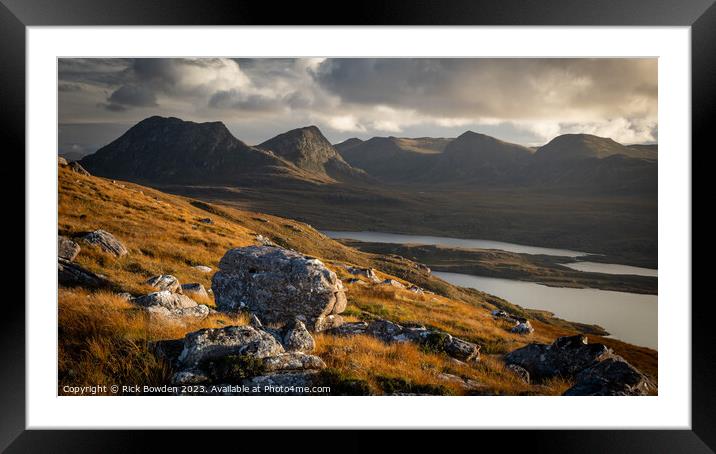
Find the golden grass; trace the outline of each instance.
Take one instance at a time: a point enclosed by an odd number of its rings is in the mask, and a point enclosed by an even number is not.
[[[83,289],[63,289],[59,291],[58,363],[60,388],[66,384],[74,386],[85,385],[138,384],[156,385],[167,383],[170,369],[152,353],[150,346],[151,341],[181,338],[188,333],[204,328],[246,324],[246,316],[231,316],[221,313],[212,314],[205,319],[185,324],[172,323],[149,318],[145,312],[113,293],[105,291],[94,292]]]

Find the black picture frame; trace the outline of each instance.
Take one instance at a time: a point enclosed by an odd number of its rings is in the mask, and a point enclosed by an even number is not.
[[[711,146],[716,94],[716,7],[713,0],[554,0],[546,1],[512,0],[408,1],[352,2],[350,6],[340,7],[336,3],[304,2],[269,3],[252,1],[140,0],[0,0],[0,113],[3,125],[0,129],[5,155],[25,156],[25,33],[28,26],[193,25],[430,25],[639,26],[691,26],[692,90],[692,148]],[[716,447],[716,396],[712,389],[716,376],[715,332],[709,313],[709,300],[692,300],[692,430],[515,431],[509,434],[498,431],[484,431],[472,438],[482,446],[524,447],[529,450],[548,448],[550,452],[713,452]],[[147,438],[162,437],[162,446],[171,441],[188,450],[198,443],[206,449],[223,439],[236,441],[235,435],[228,431],[206,438],[188,430],[171,433],[145,431],[139,435],[125,431],[51,431],[25,430],[25,309],[20,303],[4,304],[0,333],[3,357],[0,367],[0,448],[12,452],[138,452],[151,448]],[[400,437],[406,450],[412,445],[424,447],[437,438],[425,432],[416,432]],[[365,438],[334,432],[336,436],[352,441],[340,449],[366,450],[372,442]],[[295,435],[271,437],[272,451],[295,442]],[[21,175],[27,170],[22,158],[10,173]]]

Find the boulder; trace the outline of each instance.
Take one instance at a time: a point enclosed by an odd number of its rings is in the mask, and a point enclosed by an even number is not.
[[[646,395],[657,388],[644,375],[621,357],[614,355],[614,356],[601,361],[579,372],[576,376],[576,383],[563,394],[569,396],[623,396]]]
[[[80,165],[78,161],[74,161],[70,163],[69,164],[69,168],[73,171],[80,174],[87,176],[90,176],[90,173]]]
[[[504,355],[507,364],[514,364],[526,369],[532,378],[543,379],[557,376],[568,377],[573,377],[582,370],[593,365],[602,360],[612,356],[612,351],[603,344],[589,344],[585,335],[559,337],[550,345],[533,343]]]
[[[283,337],[283,342],[284,348],[288,351],[296,351],[309,352],[314,350],[315,346],[315,341],[309,332],[306,328],[304,323],[299,320],[297,320],[292,327],[288,329]]]
[[[382,284],[380,285],[386,285],[402,289],[406,288],[403,284],[393,279],[386,279],[380,283]]]
[[[203,329],[186,335],[184,341],[184,347],[178,359],[183,369],[190,369],[197,366],[202,362],[231,355],[235,356],[246,355],[256,358],[261,358],[277,355],[284,352],[284,348],[271,334],[251,326],[231,326],[223,328]]]
[[[273,373],[253,377],[243,380],[241,384],[250,388],[248,389],[257,389],[259,395],[296,395],[311,394],[302,389],[309,389],[318,383],[318,375],[319,371],[313,370],[308,370],[304,371],[297,371]]]
[[[211,218],[200,218],[202,219],[198,219],[198,222],[206,224],[213,224],[213,222]]]
[[[109,283],[104,276],[92,272],[62,257],[58,257],[58,284],[66,286],[79,286],[99,288],[100,287],[108,286]]]
[[[256,314],[263,322],[281,324],[292,323],[297,317],[304,320],[309,330],[319,331],[334,323],[324,320],[329,316],[338,314],[345,309],[347,302],[343,285],[334,272],[330,270],[319,260],[284,248],[268,246],[248,246],[229,250],[220,261],[219,270],[214,274],[212,282],[217,307],[224,311],[232,311],[246,310]]]
[[[132,301],[139,306],[147,308],[155,306],[159,306],[171,310],[190,308],[198,306],[196,302],[184,294],[173,293],[168,290],[163,290],[161,291],[152,293],[132,299]]]
[[[363,276],[369,280],[375,283],[381,282],[380,278],[376,275],[375,271],[371,268],[362,268],[349,266],[345,266],[345,269],[350,273],[354,275]]]
[[[209,296],[205,288],[202,284],[198,283],[189,283],[187,284],[182,284],[180,288],[182,293],[192,296],[198,296],[208,298]]]
[[[470,342],[454,337],[448,333],[437,330],[430,330],[423,326],[404,326],[382,319],[378,319],[370,322],[355,322],[345,323],[336,328],[329,330],[331,334],[344,336],[357,335],[369,335],[377,338],[386,343],[407,342],[413,342],[435,351],[443,352],[455,359],[462,361],[479,361],[480,346]]]
[[[326,367],[325,363],[319,357],[299,352],[289,352],[263,358],[262,362],[263,372],[270,372],[294,370],[318,370]]]
[[[517,323],[511,330],[512,333],[520,334],[524,334],[524,335],[533,333],[534,329],[531,325],[529,321],[525,321],[527,322],[517,322]]]
[[[524,368],[515,364],[507,364],[506,369],[517,375],[520,379],[526,383],[530,384],[530,376],[528,371]]]
[[[80,251],[80,246],[76,243],[68,238],[63,236],[58,236],[58,257],[65,259],[69,261],[73,261],[76,257]]]
[[[97,246],[104,251],[119,257],[126,255],[128,252],[125,246],[111,234],[103,230],[99,229],[92,232],[90,232],[81,237],[83,242],[92,245]]]
[[[208,273],[212,272],[212,268],[208,266],[202,265],[199,265],[191,267],[196,270],[204,273]]]
[[[148,279],[145,283],[161,291],[166,290],[173,293],[183,293],[182,287],[177,278],[171,275],[157,275],[159,276],[154,276]]]
[[[167,320],[178,321],[183,323],[193,318],[201,320],[207,317],[211,313],[211,309],[208,306],[196,304],[193,306],[171,309],[163,306],[155,305],[146,307],[147,313],[152,317]]]

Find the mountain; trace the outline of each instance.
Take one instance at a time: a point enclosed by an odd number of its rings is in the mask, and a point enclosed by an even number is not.
[[[160,183],[183,184],[208,183],[213,184],[242,184],[270,178],[276,179],[321,181],[321,179],[305,171],[270,151],[250,146],[234,137],[222,122],[196,123],[179,119],[154,116],[141,121],[116,140],[81,160],[81,165],[95,175],[138,181],[148,181]]]
[[[439,154],[452,139],[436,138],[408,138],[386,137],[375,137],[365,141],[358,139],[348,139],[335,147],[349,164],[364,170],[372,176],[388,182],[405,181],[411,180],[427,171],[435,163],[435,156]]]
[[[535,157],[539,159],[558,160],[575,160],[592,158],[601,159],[616,155],[637,159],[656,159],[656,155],[653,149],[639,146],[626,146],[619,143],[610,138],[606,138],[587,134],[565,134],[555,138],[551,141],[537,150]]]
[[[574,189],[591,192],[607,193],[654,194],[658,189],[658,167],[656,150],[652,147],[626,146],[608,138],[585,134],[565,134],[557,137],[536,151],[527,176],[527,184],[550,189],[569,190]]]
[[[436,166],[431,172],[432,179],[441,180],[450,180],[477,179],[484,182],[505,181],[513,180],[522,173],[529,163],[532,153],[530,149],[523,146],[502,141],[488,135],[467,131],[448,144],[443,152],[439,157]]]
[[[279,135],[260,144],[257,148],[270,151],[301,169],[319,175],[326,175],[337,180],[367,180],[368,176],[363,170],[355,169],[349,165],[315,125],[292,130]]]

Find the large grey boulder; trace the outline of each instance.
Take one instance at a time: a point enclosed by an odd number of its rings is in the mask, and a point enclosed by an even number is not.
[[[656,388],[647,377],[619,356],[615,355],[583,370],[576,375],[576,383],[563,394],[569,396],[623,396],[646,395]]]
[[[211,309],[205,305],[199,305],[197,304],[193,306],[173,309],[158,305],[146,307],[146,311],[151,317],[184,323],[192,319],[197,319],[201,320],[207,317],[211,313]]]
[[[62,257],[58,257],[58,284],[66,286],[78,286],[98,288],[108,286],[109,283],[104,276],[92,272]]]
[[[125,246],[110,233],[100,229],[91,232],[82,236],[82,241],[88,244],[96,246],[102,249],[102,250],[118,257],[125,256],[128,252]]]
[[[612,353],[610,349],[602,344],[589,344],[586,337],[582,335],[560,337],[550,345],[534,343],[513,351],[504,356],[507,364],[515,364],[522,367],[528,371],[531,377],[538,379],[550,378],[556,376],[571,377],[587,367],[594,364],[602,359],[609,357]]]
[[[204,329],[187,334],[184,340],[184,347],[178,359],[179,363],[186,369],[199,366],[201,362],[227,356],[248,355],[255,358],[261,358],[277,355],[284,352],[284,348],[271,334],[251,326],[230,326],[224,328]]]
[[[80,246],[75,242],[66,237],[62,236],[58,236],[58,257],[66,259],[66,260],[73,261],[81,250]]]
[[[218,271],[214,274],[212,282],[217,307],[223,311],[236,311],[245,310],[256,314],[265,323],[285,324],[293,322],[297,318],[303,320],[310,331],[319,331],[327,328],[326,318],[344,312],[347,302],[343,285],[334,272],[330,270],[319,260],[281,247],[263,246],[248,246],[229,250],[220,261]],[[333,320],[327,325],[334,325]]]
[[[511,330],[512,333],[521,334],[525,335],[530,334],[534,332],[534,328],[531,325],[529,321],[525,321],[527,322],[517,322],[516,324]]]
[[[177,278],[171,275],[157,275],[159,276],[154,276],[148,279],[145,283],[161,291],[166,290],[173,293],[183,293],[182,287]]]

